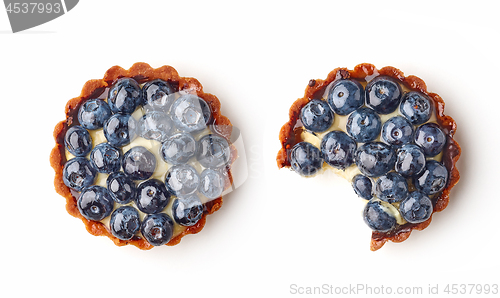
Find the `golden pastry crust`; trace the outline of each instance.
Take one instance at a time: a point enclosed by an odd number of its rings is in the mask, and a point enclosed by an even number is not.
[[[161,79],[169,82],[179,90],[195,94],[205,100],[212,110],[213,125],[218,128],[217,132],[229,141],[232,133],[232,125],[229,119],[220,113],[221,104],[215,95],[203,92],[203,87],[196,78],[180,77],[175,69],[170,66],[164,66],[155,69],[145,63],[135,63],[130,69],[126,70],[118,66],[114,66],[107,70],[103,78],[99,80],[90,80],[86,82],[81,92],[80,96],[73,98],[68,101],[65,109],[66,119],[56,125],[53,133],[56,143],[50,154],[50,163],[55,172],[54,184],[56,192],[66,199],[66,208],[69,214],[82,220],[90,234],[97,236],[108,236],[118,247],[130,244],[146,251],[154,247],[145,240],[136,236],[129,240],[121,240],[112,235],[102,222],[88,220],[81,215],[77,206],[77,194],[65,185],[62,178],[63,167],[66,162],[64,139],[65,134],[68,128],[79,123],[77,114],[80,107],[86,100],[98,97],[118,79],[124,77],[132,78],[141,84],[154,79]],[[185,235],[197,233],[202,230],[205,224],[207,215],[216,212],[222,205],[223,201],[221,197],[204,204],[205,208],[203,216],[195,225],[188,227],[181,233],[170,240],[166,245],[172,246],[178,244]],[[227,168],[228,178],[226,182],[226,189],[233,183],[229,165]],[[235,147],[231,145],[231,164],[237,159],[237,153]]]
[[[439,212],[445,209],[449,202],[449,194],[454,185],[459,181],[460,176],[458,171],[456,165],[461,153],[461,149],[459,145],[453,137],[456,131],[457,126],[455,121],[451,117],[444,114],[445,103],[439,95],[428,91],[426,85],[423,80],[413,75],[405,76],[403,72],[396,68],[392,67],[387,67],[377,70],[374,65],[366,63],[357,65],[352,71],[345,68],[337,68],[330,72],[325,80],[311,80],[306,88],[304,97],[297,99],[292,105],[289,111],[289,121],[283,125],[280,131],[279,136],[281,147],[277,155],[277,163],[279,168],[290,167],[289,157],[288,153],[295,144],[302,141],[301,136],[302,129],[297,124],[300,114],[301,109],[312,99],[320,99],[328,85],[332,82],[338,79],[364,79],[375,74],[389,76],[395,79],[412,91],[418,91],[427,95],[433,101],[436,113],[437,121],[447,136],[447,142],[443,151],[442,162],[449,172],[449,180],[447,185],[443,191],[433,200],[435,203],[433,212]],[[378,250],[388,241],[401,242],[407,239],[413,230],[423,230],[431,223],[432,215],[427,221],[417,224],[407,223],[398,227],[397,229],[386,233],[374,232],[372,234],[370,247],[372,251]]]

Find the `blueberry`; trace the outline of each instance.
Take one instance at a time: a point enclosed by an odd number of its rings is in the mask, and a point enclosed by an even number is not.
[[[441,163],[434,160],[428,160],[424,169],[419,176],[415,177],[413,181],[416,189],[423,193],[427,195],[431,195],[439,192],[444,189],[448,181],[448,170]]]
[[[356,194],[360,197],[366,200],[370,200],[373,196],[372,195],[372,180],[364,175],[359,174],[355,176],[354,176],[352,180],[352,186]]]
[[[366,143],[357,149],[354,160],[359,169],[361,173],[369,177],[375,177],[380,176],[385,174],[394,168],[396,157],[395,153],[389,145],[379,142],[372,142],[370,143]]]
[[[402,176],[394,172],[390,172],[385,175],[379,177],[375,184],[375,193],[379,199],[391,203],[399,202],[403,200],[407,197],[409,193],[407,180]]]
[[[385,76],[380,76],[375,78],[368,83],[366,87],[366,105],[373,109],[380,114],[388,114],[394,112],[397,108],[400,102],[402,91],[400,85],[393,79],[389,77]]]
[[[165,178],[165,183],[168,189],[174,194],[178,197],[184,197],[193,194],[197,190],[200,180],[200,178],[195,168],[191,166],[186,164],[180,165],[175,165],[168,169]]]
[[[64,140],[65,142],[65,146],[68,151],[75,156],[86,156],[92,149],[92,139],[88,131],[84,128],[80,126],[71,126],[66,132]]]
[[[400,146],[404,144],[412,142],[413,138],[413,126],[408,120],[401,116],[396,116],[391,118],[385,122],[382,128],[382,133],[381,135],[383,140],[387,143],[394,146]]]
[[[205,169],[200,176],[200,181],[198,189],[201,194],[210,199],[215,199],[221,196],[224,189],[225,183],[223,175],[217,171],[210,169]]]
[[[207,168],[215,168],[223,166],[229,163],[231,159],[231,151],[228,143],[226,139],[222,137],[213,134],[209,134],[204,136],[198,141],[196,155],[197,159],[201,165]]]
[[[174,201],[172,206],[172,210],[173,216],[176,222],[183,226],[192,226],[198,222],[201,218],[204,211],[204,207],[199,199],[196,195],[192,195],[186,198],[179,198]]]
[[[187,133],[180,133],[172,136],[167,139],[162,145],[160,151],[161,156],[164,161],[171,164],[183,164],[188,162],[190,158],[194,156],[196,152],[196,142],[193,136]]]
[[[387,232],[391,230],[395,227],[397,223],[396,219],[388,210],[389,207],[383,206],[382,202],[378,200],[370,200],[366,205],[363,212],[364,222],[373,230],[379,232]]]
[[[90,157],[90,161],[92,165],[98,172],[103,173],[110,173],[119,171],[121,167],[122,155],[123,155],[121,149],[112,146],[108,143],[99,143],[91,152]]]
[[[151,214],[145,217],[141,225],[141,232],[147,242],[154,246],[158,246],[163,245],[169,242],[173,234],[173,230],[174,224],[173,220],[166,214],[162,213],[156,214]]]
[[[433,111],[433,107],[430,99],[418,92],[412,91],[407,93],[403,96],[402,101],[400,106],[400,110],[401,114],[407,118],[412,124],[417,125],[423,124],[429,120]]]
[[[129,78],[121,78],[116,81],[110,89],[108,96],[108,103],[113,113],[129,114],[133,113],[138,105],[142,104],[141,88],[139,84],[133,79]]]
[[[104,134],[107,140],[111,145],[119,147],[129,144],[136,136],[136,127],[137,125],[135,119],[129,115],[115,114],[108,119],[105,123],[103,127]]]
[[[110,229],[113,235],[118,238],[122,240],[130,240],[139,229],[140,227],[140,220],[138,211],[134,208],[130,206],[121,206],[114,211],[111,215],[110,220]]]
[[[144,107],[148,110],[158,110],[162,111],[167,112],[173,102],[175,98],[175,90],[170,83],[160,79],[155,79],[144,84],[142,91],[142,98]]]
[[[344,169],[350,166],[353,162],[354,154],[358,144],[345,133],[341,131],[331,131],[325,135],[322,139],[320,146],[321,152],[325,162],[334,167],[340,169]]]
[[[292,169],[299,174],[303,176],[309,176],[313,175],[317,172],[322,168],[323,162],[322,155],[319,149],[307,142],[300,142],[293,147],[290,152],[290,160]]]
[[[395,165],[395,170],[400,174],[405,177],[413,177],[421,173],[425,166],[426,160],[423,150],[419,146],[411,144],[406,144],[397,150],[397,159]]]
[[[334,115],[332,111],[327,102],[317,99],[313,99],[304,106],[301,111],[300,115],[300,119],[305,128],[310,131],[315,132],[322,132],[327,130],[332,124],[334,119]]]
[[[78,198],[77,205],[80,212],[86,219],[90,220],[99,221],[105,218],[110,215],[113,210],[114,202],[109,191],[105,188],[97,185],[93,185],[84,189]]]
[[[65,185],[77,191],[80,191],[84,188],[93,184],[97,173],[95,169],[91,166],[90,161],[83,157],[76,157],[66,162],[63,169],[63,181]]]
[[[436,123],[427,123],[417,128],[414,139],[416,144],[420,146],[423,150],[426,156],[434,156],[440,153],[443,149],[445,145],[446,141],[446,136]]]
[[[417,191],[412,191],[407,198],[400,203],[399,208],[400,212],[402,216],[407,222],[414,223],[420,223],[429,219],[433,211],[433,205],[431,200],[426,195],[422,193]]]
[[[224,188],[225,190],[226,186],[231,185],[233,184],[233,180],[230,171],[230,166],[226,166],[228,167],[221,167],[217,169],[215,169],[217,173],[221,176],[224,182]],[[202,183],[204,182],[200,181],[200,185],[202,185]],[[200,186],[200,188],[202,187],[204,186]]]
[[[81,105],[78,114],[78,118],[80,125],[87,129],[93,130],[98,129],[103,127],[104,123],[112,114],[111,110],[108,104],[104,101],[100,99],[93,99],[87,101]]]
[[[107,187],[116,203],[126,204],[135,199],[136,193],[136,186],[132,179],[126,175],[122,172],[116,172],[110,174],[107,179]]]
[[[379,116],[371,109],[364,107],[353,112],[348,118],[346,126],[347,133],[352,137],[355,141],[363,143],[375,140],[380,133],[381,129],[381,120]]]
[[[168,137],[172,129],[173,125],[167,114],[162,112],[154,111],[146,113],[140,120],[138,124],[140,136],[146,139],[151,140],[155,140],[159,142],[165,141]]]
[[[165,185],[162,181],[155,179],[151,179],[143,182],[138,185],[137,190],[137,194],[135,200],[136,205],[139,210],[145,213],[152,214],[161,212],[168,204],[170,202],[171,194],[167,189]]]
[[[204,116],[204,113],[200,104],[200,99],[198,96],[191,94],[184,94],[179,97],[173,104],[170,109],[170,114],[175,125],[179,130],[186,132],[191,132],[200,131],[206,128],[206,124]]]
[[[330,90],[328,94],[328,103],[334,112],[340,115],[347,115],[360,107],[364,104],[365,98],[364,90],[362,85],[358,81],[350,79],[341,79],[334,84]]]
[[[128,175],[131,179],[136,180],[144,180],[150,178],[153,174],[156,168],[156,158],[152,152],[148,151],[145,147],[137,146],[130,149],[124,154],[123,159],[122,165],[124,173]]]
[[[199,102],[205,122],[206,126],[207,125],[211,122],[212,118],[212,112],[210,107],[207,103],[206,101],[201,98],[199,98]]]

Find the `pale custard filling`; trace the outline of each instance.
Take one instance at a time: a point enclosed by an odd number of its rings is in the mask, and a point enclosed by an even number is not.
[[[339,115],[335,113],[333,122],[329,129],[320,133],[313,133],[304,129],[301,134],[301,139],[306,142],[310,143],[317,148],[320,149],[321,139],[327,134],[332,131],[340,130],[347,134],[346,126],[349,115]],[[355,175],[362,174],[355,163],[343,170],[331,166],[325,162],[323,165],[322,169],[310,177],[317,175],[325,171],[330,170],[350,183]],[[402,225],[407,222],[402,217],[398,211],[399,203],[395,203],[391,204],[383,201],[381,201],[385,210],[396,218],[398,224]],[[382,127],[386,121],[393,117],[398,116],[404,117],[400,112],[398,107],[395,112],[385,115],[379,114],[381,121]],[[426,123],[437,123],[437,120],[434,107],[430,118]],[[327,101],[329,91],[334,82],[332,82],[326,89],[321,99],[322,100]],[[442,152],[433,157],[426,157],[426,160],[435,160],[441,162],[442,158]],[[401,84],[400,84],[403,93],[413,91]],[[383,142],[381,139],[381,133],[373,142]],[[413,184],[409,183],[409,191],[412,191]],[[366,87],[367,82],[359,82],[365,87]],[[372,177],[374,183],[379,177]],[[362,143],[358,143],[358,148],[364,144]],[[368,200],[360,199],[366,204]],[[375,77],[373,76],[367,79],[371,80]]]

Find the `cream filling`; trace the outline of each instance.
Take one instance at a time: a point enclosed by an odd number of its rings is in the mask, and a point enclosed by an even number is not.
[[[300,134],[303,141],[308,142],[319,149],[323,137],[330,132],[333,131],[339,130],[347,133],[346,126],[349,115],[342,115],[334,114],[334,120],[330,128],[323,132],[319,133],[313,133],[305,130]],[[326,171],[332,171],[339,176],[351,183],[353,177],[361,173],[355,163],[343,170],[335,168],[325,162],[322,169],[315,174],[308,177],[313,177]],[[401,217],[399,210],[399,203],[394,203],[392,204],[382,201],[385,210],[396,218],[398,224],[402,225],[407,222]],[[379,114],[381,121],[382,127],[386,121],[395,116],[403,116],[400,112],[398,107],[393,113],[382,115]],[[426,123],[437,123],[437,120],[434,107],[430,118]],[[442,158],[442,152],[433,157],[427,157],[426,160],[435,160],[441,162]],[[327,88],[321,99],[327,101],[328,92],[333,84],[332,82]],[[403,92],[409,92],[411,90],[402,85],[401,85]],[[380,133],[374,141],[383,142],[381,139],[381,135]],[[414,188],[412,183],[408,183],[410,192]],[[373,182],[377,181],[378,177],[371,178]],[[360,199],[366,204],[368,200]],[[358,149],[362,144],[364,143],[358,143]],[[363,88],[367,84],[362,82]],[[377,197],[376,200],[380,200]],[[373,78],[372,76],[369,80]]]
[[[167,170],[172,166],[164,161],[160,154],[161,143],[154,140],[150,140],[137,136],[130,144],[126,145],[121,148],[123,155],[130,149],[137,146],[142,146],[149,150],[156,157],[156,168],[153,174],[149,179],[157,179],[164,182]],[[161,212],[170,216],[174,222],[173,233],[172,238],[177,236],[183,232],[187,227],[181,225],[176,222],[173,216],[172,207],[173,202],[176,198],[173,194],[169,202],[169,203]],[[98,144],[107,142],[107,140],[102,129],[95,130],[88,130],[93,142],[93,148]],[[126,204],[120,204],[115,201],[113,211],[122,206],[132,206],[138,211],[141,223],[147,215],[136,207],[135,202],[132,201]],[[107,184],[106,181],[109,175],[104,173],[98,173],[94,182],[94,185],[98,185],[107,188]],[[197,162],[195,157],[192,157],[187,163],[195,168],[199,175],[205,168]],[[144,111],[139,106],[131,116],[137,121],[144,115]],[[212,133],[208,126],[206,129],[194,135],[195,139],[197,140],[206,135]],[[200,199],[203,204],[211,200],[199,192],[195,193]],[[101,221],[110,232],[110,216],[108,216]],[[67,161],[75,157],[66,148],[65,152]],[[136,232],[136,236],[143,238],[142,237],[140,230]],[[135,181],[137,185],[143,181]],[[90,153],[85,158],[90,159]],[[172,134],[178,133],[180,131],[174,131]]]

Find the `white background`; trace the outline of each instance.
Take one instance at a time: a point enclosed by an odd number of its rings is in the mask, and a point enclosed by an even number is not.
[[[308,1],[298,2],[252,1],[192,1],[89,1],[81,1],[72,11],[55,20],[24,32],[11,34],[6,12],[0,10],[0,97],[2,105],[1,188],[1,266],[0,293],[11,296],[56,297],[63,295],[90,297],[187,297],[204,296],[233,297],[290,297],[292,284],[302,287],[322,286],[347,287],[362,284],[375,288],[422,287],[424,293],[438,284],[441,294],[447,284],[500,284],[499,237],[500,206],[499,183],[499,36],[500,28],[495,1],[442,2],[436,1]],[[224,207],[209,218],[205,229],[197,235],[186,236],[178,246],[141,251],[134,247],[116,247],[108,238],[90,236],[80,221],[67,214],[64,199],[54,191],[49,155],[54,143],[52,132],[56,123],[63,120],[66,101],[78,95],[88,79],[101,78],[109,66],[118,65],[127,68],[139,60],[155,67],[171,65],[183,76],[196,77],[204,86],[205,91],[217,95],[222,103],[222,111],[243,133],[250,175],[245,184],[226,197]],[[456,138],[464,151],[458,165],[462,178],[453,191],[448,209],[435,215],[427,230],[413,233],[408,240],[400,244],[388,243],[376,253],[369,250],[370,231],[360,216],[362,205],[347,182],[331,173],[312,179],[305,179],[286,169],[278,170],[274,159],[279,148],[278,131],[287,120],[289,106],[302,95],[309,79],[324,79],[330,71],[339,66],[351,68],[362,62],[374,63],[378,68],[389,65],[424,79],[430,91],[440,94],[446,102],[446,111],[459,123]]]

